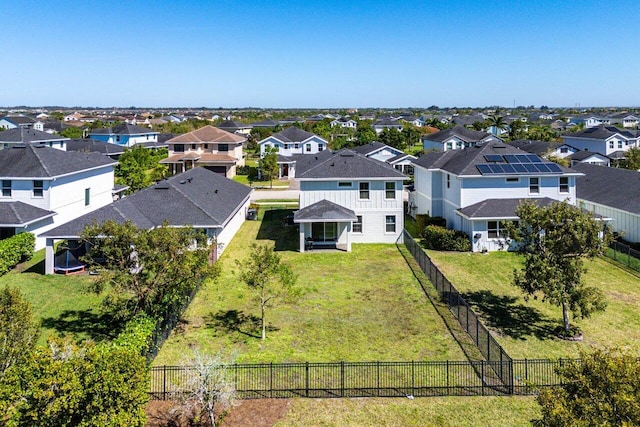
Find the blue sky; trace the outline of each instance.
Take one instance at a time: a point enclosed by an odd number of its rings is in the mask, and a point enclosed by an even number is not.
[[[499,105],[598,106],[636,106],[640,104],[639,10],[637,0],[589,1],[436,1],[195,1],[18,1],[0,1],[0,83],[0,105],[126,106],[249,107],[282,108],[477,106]]]

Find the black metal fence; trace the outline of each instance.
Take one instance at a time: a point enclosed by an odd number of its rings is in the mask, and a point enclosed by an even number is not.
[[[618,262],[625,265],[629,268],[634,270],[640,272],[640,251],[634,249],[630,246],[621,242],[613,241],[605,253],[608,257],[613,259]]]
[[[362,397],[455,396],[480,395],[533,394],[540,388],[559,384],[560,380],[554,370],[562,361],[524,359],[507,362],[467,361],[357,362],[311,363],[235,364],[226,367],[229,378],[234,383],[239,399],[308,397],[313,398]],[[184,393],[190,377],[199,374],[196,368],[180,366],[160,366],[151,368],[151,398],[160,400],[173,399]],[[494,372],[505,371],[514,368],[514,386],[510,389],[492,384],[489,378]]]
[[[436,289],[441,298],[447,305],[462,327],[469,335],[481,353],[494,369],[496,379],[500,381],[508,394],[513,386],[513,366],[511,358],[494,338],[473,310],[451,283],[437,267],[409,233],[405,229],[403,238],[405,245],[414,258]]]

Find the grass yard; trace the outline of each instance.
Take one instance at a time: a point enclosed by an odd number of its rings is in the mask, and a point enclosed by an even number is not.
[[[272,182],[267,180],[255,180],[250,182],[247,175],[237,175],[233,177],[234,181],[238,182],[247,186],[251,186],[257,188],[270,188],[273,186],[274,189],[279,189],[288,188],[290,183],[289,180],[284,180],[274,179]]]
[[[602,259],[596,259],[586,263],[588,272],[585,276],[588,285],[601,288],[607,297],[609,306],[605,312],[597,313],[588,319],[571,319],[572,323],[577,324],[584,332],[584,341],[579,343],[566,341],[555,338],[553,329],[562,325],[562,309],[534,299],[525,302],[523,293],[512,284],[513,270],[522,266],[522,258],[512,253],[494,252],[486,255],[480,254],[428,251],[429,255],[470,304],[481,313],[484,323],[491,328],[509,355],[515,358],[545,358],[574,357],[579,354],[579,349],[594,346],[617,346],[640,355],[640,278]]]
[[[112,336],[114,330],[108,318],[100,314],[99,305],[102,297],[87,292],[87,285],[91,279],[88,275],[44,275],[44,250],[37,251],[33,258],[0,278],[0,286],[10,285],[19,288],[33,307],[34,316],[42,322],[41,334],[38,343],[44,345],[48,337],[55,333],[62,335],[69,334],[79,339],[90,338],[98,340]]]
[[[530,420],[540,418],[540,410],[534,397],[429,397],[412,400],[404,399],[379,399],[375,398],[357,399],[299,399],[293,400],[286,414],[275,426],[348,426],[448,426],[452,427],[479,426],[505,427],[530,425]]]
[[[261,206],[260,217],[264,221],[246,221],[221,258],[223,273],[216,283],[209,283],[200,291],[184,315],[184,322],[172,333],[153,364],[180,364],[189,353],[189,348],[195,346],[206,352],[237,352],[239,362],[333,361],[464,360],[465,356],[437,313],[422,292],[416,279],[399,250],[393,245],[354,245],[352,253],[336,252],[315,252],[299,253],[297,227],[284,227],[283,218],[292,211],[283,209],[268,210]],[[268,333],[264,342],[260,339],[255,318],[259,313],[257,304],[252,301],[249,289],[237,280],[235,260],[246,257],[253,241],[273,245],[299,276],[298,280],[313,290],[295,305],[282,305],[267,312]]]

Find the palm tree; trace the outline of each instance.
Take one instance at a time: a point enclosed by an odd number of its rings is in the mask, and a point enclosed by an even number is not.
[[[507,129],[508,125],[504,117],[496,115],[493,115],[488,117],[487,121],[488,121],[489,126],[494,127],[495,127],[496,131],[497,134],[499,130],[503,131]]]

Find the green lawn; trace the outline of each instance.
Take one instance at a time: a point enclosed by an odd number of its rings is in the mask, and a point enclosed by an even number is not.
[[[430,426],[471,427],[480,426],[505,427],[530,425],[530,420],[540,418],[540,409],[533,397],[430,397],[411,399],[380,399],[376,398],[358,399],[295,399],[284,417],[275,426],[363,426]]]
[[[288,188],[290,183],[289,180],[284,180],[274,179],[272,182],[267,180],[255,180],[250,182],[247,175],[237,175],[233,177],[233,180],[242,184],[256,188],[271,188],[271,187],[279,189]]]
[[[561,325],[562,317],[561,308],[536,300],[525,301],[523,293],[512,284],[513,270],[522,266],[522,258],[512,253],[496,252],[484,255],[479,254],[427,251],[431,258],[471,304],[481,313],[484,323],[492,329],[495,336],[513,358],[541,358],[574,357],[578,355],[579,349],[594,346],[618,346],[640,355],[640,278],[621,269],[600,258],[586,263],[588,271],[585,277],[588,284],[603,289],[610,304],[605,312],[595,314],[589,319],[570,319],[583,329],[584,341],[579,343],[565,341],[555,338],[552,330]]]
[[[80,339],[91,338],[98,340],[112,336],[113,330],[108,318],[100,314],[99,307],[101,297],[91,293],[87,292],[87,285],[91,279],[88,275],[44,275],[44,250],[39,250],[31,260],[6,274],[0,278],[0,286],[9,285],[14,286],[20,289],[32,305],[35,317],[42,321],[42,329],[38,344],[45,344],[48,337],[53,333],[62,334],[70,334]]]
[[[393,245],[354,245],[351,253],[297,252],[298,240],[297,227],[284,227],[282,219],[291,211],[282,209],[270,210],[261,208],[260,215],[265,221],[246,221],[221,258],[223,273],[217,282],[208,284],[200,291],[186,312],[184,323],[168,338],[154,364],[179,364],[192,346],[198,346],[206,352],[233,351],[238,353],[238,362],[336,361],[413,360],[464,360],[465,356],[424,294],[401,252]],[[273,245],[299,276],[299,282],[313,290],[296,304],[280,306],[266,313],[270,329],[264,342],[258,338],[258,332],[251,319],[259,314],[258,307],[250,298],[250,292],[237,278],[235,260],[247,257],[251,241]]]

